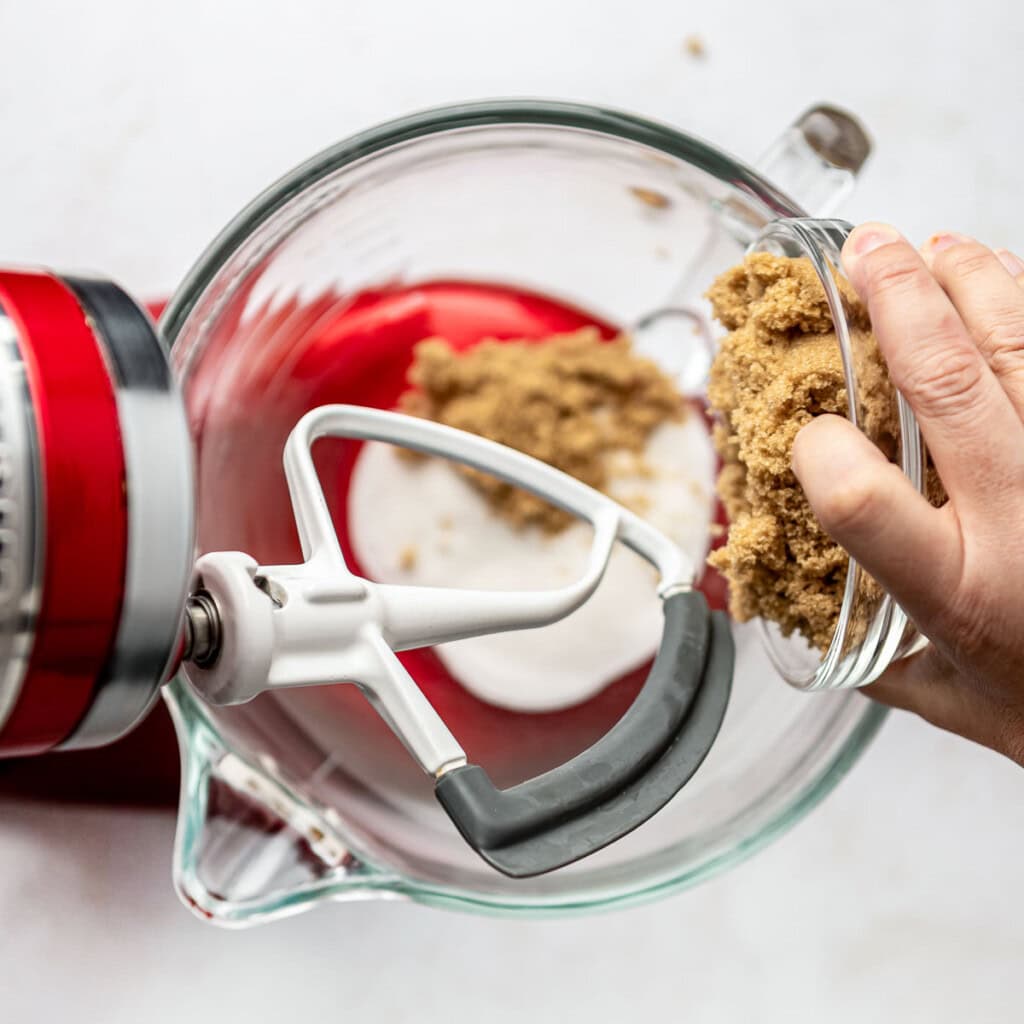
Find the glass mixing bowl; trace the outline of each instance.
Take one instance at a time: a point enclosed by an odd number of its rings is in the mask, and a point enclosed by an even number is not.
[[[625,114],[558,103],[504,102],[447,108],[393,122],[331,148],[279,182],[231,224],[195,267],[163,316],[196,442],[198,551],[245,550],[265,565],[300,560],[281,462],[284,439],[305,410],[329,402],[390,406],[403,387],[412,338],[467,329],[459,312],[436,315],[436,295],[491,284],[508,292],[507,336],[573,322],[572,310],[633,331],[640,351],[659,360],[696,404],[701,402],[714,342],[703,293],[716,273],[737,262],[768,224],[806,214],[785,188],[819,214],[848,191],[869,147],[856,122],[831,108],[814,108],[785,133],[763,163],[762,175],[696,138]],[[308,688],[261,696],[247,705],[215,710],[201,703],[181,676],[166,689],[183,750],[184,780],[175,863],[176,884],[185,901],[205,917],[234,925],[296,911],[321,900],[395,896],[485,912],[563,913],[617,905],[677,890],[726,868],[788,828],[835,786],[877,731],[885,712],[853,691],[805,694],[785,684],[754,623],[733,626],[738,659],[732,700],[719,738],[698,776],[662,811],[624,839],[568,868],[529,880],[507,879],[478,860],[434,801],[431,785],[352,686]],[[477,699],[440,670],[428,650],[402,658],[468,753],[503,786],[563,761],[605,732],[635,695],[643,666],[573,707],[541,713],[511,711]],[[353,446],[329,440],[316,448],[317,466],[344,545],[347,541],[346,485],[355,457]],[[721,582],[708,570],[700,584],[712,604],[722,600]]]

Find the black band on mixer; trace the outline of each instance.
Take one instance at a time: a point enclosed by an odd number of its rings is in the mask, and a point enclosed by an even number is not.
[[[149,319],[126,293],[110,281],[70,277],[62,277],[107,343],[106,350],[110,358],[116,382],[119,387],[142,391],[153,390],[164,392],[171,388],[172,379],[168,360],[158,335]]]
[[[733,672],[734,648],[728,622],[721,613],[711,613],[702,594],[685,591],[664,601],[665,629],[658,655],[644,686],[631,707],[603,738],[566,764],[505,791],[496,788],[482,767],[470,764],[447,772],[435,784],[435,794],[464,838],[493,866],[511,877],[529,877],[572,863],[630,832],[667,803],[694,775],[716,739],[727,706]]]
[[[156,699],[178,637],[192,552],[193,509],[191,446],[182,405],[165,350],[154,324],[132,298],[111,281],[62,277],[85,313],[105,356],[115,391],[125,463],[129,532],[123,603],[116,641],[88,712],[61,748],[70,749],[107,744],[130,730],[148,711]]]

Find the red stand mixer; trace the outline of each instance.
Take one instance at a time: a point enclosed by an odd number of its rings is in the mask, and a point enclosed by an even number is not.
[[[212,245],[160,322],[170,350],[140,306],[111,282],[36,272],[0,272],[0,757],[100,747],[133,730],[165,686],[186,756],[176,880],[187,901],[215,919],[239,922],[293,910],[322,897],[400,891],[422,898],[529,907],[604,902],[665,884],[680,838],[675,799],[711,752],[749,655],[721,611],[722,585],[643,518],[534,459],[475,436],[391,412],[416,341],[435,334],[467,346],[485,337],[540,337],[587,323],[624,324],[672,363],[686,395],[699,402],[710,354],[708,318],[698,299],[710,268],[728,265],[774,221],[803,212],[756,173],[697,140],[625,115],[565,104],[479,104],[433,112],[378,128],[316,158],[258,200]],[[344,502],[354,459],[365,441],[393,444],[479,469],[542,496],[591,525],[590,561],[577,581],[559,589],[514,592],[402,586],[366,579],[349,535]],[[433,645],[502,630],[535,629],[569,615],[595,591],[617,542],[653,565],[665,620],[657,656],[580,707],[537,717],[488,708],[439,670]],[[769,171],[819,206],[846,193],[869,148],[857,122],[832,108],[815,108],[797,122],[768,158]],[[202,858],[228,856],[238,870],[248,839],[233,854],[209,832],[215,784],[272,813],[318,866],[302,881],[276,874],[272,883],[228,885]],[[803,765],[820,783],[878,724],[844,697],[821,722]],[[728,821],[784,812],[751,791]],[[799,244],[829,248],[828,221],[795,231]],[[627,259],[611,273],[595,256],[613,238]],[[698,809],[690,821],[718,836],[728,820]],[[761,771],[759,780],[793,778],[790,761]],[[643,191],[666,196],[665,213],[635,201]],[[588,254],[575,237],[589,226],[601,236]],[[680,237],[686,252],[650,263]],[[546,239],[527,218],[541,215]],[[717,837],[696,858],[713,857]]]

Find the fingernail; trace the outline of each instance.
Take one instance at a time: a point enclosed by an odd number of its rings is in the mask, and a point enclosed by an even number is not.
[[[937,253],[948,249],[958,244],[962,244],[971,240],[967,236],[954,232],[936,233],[928,239],[923,247],[926,252]]]
[[[1014,277],[1024,274],[1024,261],[1011,252],[1005,249],[997,249],[996,255],[1006,270]]]
[[[899,241],[901,237],[899,233],[889,225],[871,222],[858,226],[850,235],[843,249],[849,248],[855,256],[862,256],[882,246]]]

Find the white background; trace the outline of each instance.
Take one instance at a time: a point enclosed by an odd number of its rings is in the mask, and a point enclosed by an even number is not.
[[[252,194],[315,150],[378,120],[442,101],[510,94],[572,98],[621,106],[678,124],[746,157],[755,158],[787,121],[814,100],[829,99],[860,113],[873,132],[878,150],[847,216],[891,218],[915,239],[948,227],[1024,250],[1023,6],[1010,0],[725,3],[720,0],[519,0],[515,3],[391,0],[335,0],[329,3],[54,3],[0,0],[0,259],[106,271],[146,296],[171,290],[206,242]],[[226,934],[195,922],[176,902],[168,881],[173,823],[163,814],[0,806],[0,1020],[15,1022],[313,1021],[447,1022],[676,1020],[692,1022],[1000,1022],[1020,1019],[1024,940],[1021,843],[1024,838],[1024,774],[1006,762],[902,717],[892,718],[864,762],[813,817],[753,861],[696,891],[630,912],[566,922],[498,922],[392,903],[337,906],[261,930]],[[699,33],[708,48],[703,62],[684,54],[682,40]]]

